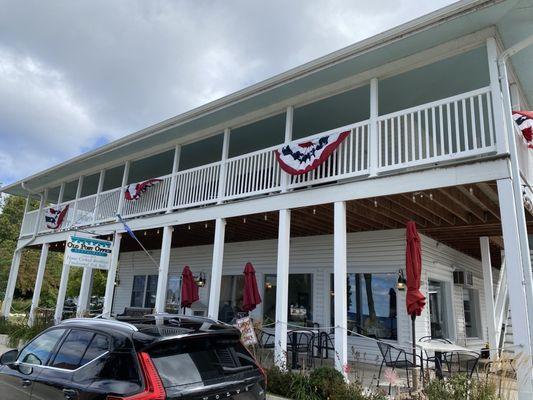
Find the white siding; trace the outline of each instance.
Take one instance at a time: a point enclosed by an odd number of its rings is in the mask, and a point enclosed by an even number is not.
[[[290,260],[290,273],[313,273],[313,319],[323,327],[330,325],[330,281],[329,276],[333,271],[333,237],[330,235],[291,239]],[[394,230],[352,233],[348,234],[348,272],[396,272],[405,266],[405,230]],[[464,320],[462,314],[462,293],[459,287],[452,287],[452,267],[460,267],[474,272],[475,278],[474,287],[479,290],[481,310],[484,314],[483,288],[480,262],[431,239],[423,236],[423,281],[422,290],[427,291],[427,277],[448,281],[454,293],[452,309],[457,323],[454,329],[458,338],[464,337]],[[260,291],[264,289],[264,274],[276,274],[277,240],[272,240],[226,243],[224,252],[223,275],[241,274],[246,263],[250,261],[256,267]],[[130,252],[121,254],[119,272],[120,285],[117,287],[113,309],[115,313],[119,313],[130,304],[133,276],[140,274],[157,274],[157,268],[143,252]],[[208,283],[206,287],[200,289],[200,301],[207,305],[208,301],[212,255],[212,245],[171,249],[170,274],[180,274],[184,265],[189,265],[194,273],[206,272]],[[400,292],[397,297],[398,311],[398,342],[406,347],[410,340],[410,321],[405,310],[405,293]],[[349,345],[363,357],[371,361],[378,359],[377,348],[372,340],[349,337]],[[428,307],[416,323],[417,337],[429,335],[429,329]],[[259,307],[255,312],[255,317],[261,317],[263,308]],[[152,251],[152,256],[158,261],[159,251]],[[482,314],[482,327],[485,335],[485,318]]]

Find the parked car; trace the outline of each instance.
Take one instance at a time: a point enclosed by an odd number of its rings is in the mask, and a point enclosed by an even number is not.
[[[240,341],[240,332],[235,328],[206,318],[167,315],[163,317],[146,316],[130,322],[101,319],[70,319],[44,331],[19,351],[12,350],[0,356],[0,397],[4,400],[46,399],[89,400],[128,400],[201,399],[205,400],[232,399],[236,400],[265,399],[266,378],[263,371]]]

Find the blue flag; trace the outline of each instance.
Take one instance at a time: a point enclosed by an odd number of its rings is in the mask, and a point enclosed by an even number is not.
[[[138,242],[138,240],[134,233],[131,229],[125,222],[120,215],[121,214],[117,214],[117,217],[122,224],[123,224],[124,228],[126,231],[130,236],[131,237]]]

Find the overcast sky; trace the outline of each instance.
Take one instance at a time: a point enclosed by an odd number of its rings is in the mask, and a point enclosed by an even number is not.
[[[349,0],[272,0],[166,1],[132,0],[40,1],[0,0],[0,183],[7,184],[135,131],[235,91],[449,4],[452,0],[375,0],[371,1]]]

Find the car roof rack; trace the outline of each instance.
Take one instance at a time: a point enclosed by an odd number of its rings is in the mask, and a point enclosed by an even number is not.
[[[101,325],[113,325],[129,329],[133,331],[138,331],[137,327],[130,323],[124,321],[120,321],[115,319],[99,318],[74,318],[70,319],[62,320],[61,325],[65,324],[76,323],[86,323],[90,321],[91,324],[95,323]]]

